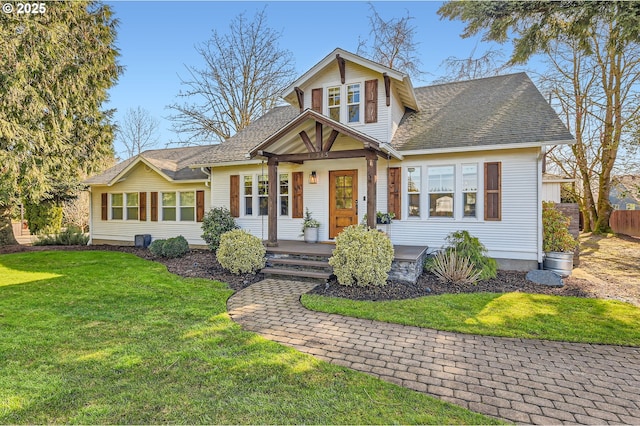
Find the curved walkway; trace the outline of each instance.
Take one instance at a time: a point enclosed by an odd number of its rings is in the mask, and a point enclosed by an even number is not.
[[[592,424],[640,424],[640,352],[638,348],[489,337],[458,334],[346,317],[307,310],[299,302],[300,295],[314,287],[313,283],[269,279],[254,284],[232,296],[228,302],[228,310],[232,319],[247,329],[258,333],[266,338],[292,347],[326,361],[364,372],[403,386],[426,393],[477,412],[519,423],[548,424],[569,423]]]

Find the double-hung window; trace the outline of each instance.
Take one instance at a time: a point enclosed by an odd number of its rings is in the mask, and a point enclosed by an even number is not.
[[[281,216],[289,216],[289,178],[288,174],[280,174],[279,179],[279,190],[280,212]]]
[[[115,193],[111,195],[111,219],[116,220],[123,220],[123,214],[124,198],[122,193]]]
[[[186,191],[184,192],[163,192],[161,195],[161,205],[162,221],[175,221],[192,222],[196,220],[195,212],[196,208],[195,191]]]
[[[253,213],[253,181],[252,176],[244,176],[243,190],[244,202],[244,212],[245,216],[251,216]]]
[[[462,164],[462,173],[463,217],[468,218],[477,218],[477,203],[478,181],[478,168],[477,164]]]
[[[421,167],[409,167],[407,170],[407,182],[408,204],[408,217],[420,217],[421,212],[420,211],[421,183]]]
[[[161,200],[162,200],[162,221],[177,221],[177,196],[176,192],[163,192]]]
[[[180,210],[180,221],[195,221],[195,192],[179,192]]]
[[[258,215],[263,216],[268,215],[268,190],[269,188],[268,175],[258,175],[258,187],[259,211]]]
[[[327,89],[328,109],[328,114],[330,118],[336,121],[340,121],[341,111],[340,113],[341,95],[341,89],[339,85],[335,87],[330,87]]]
[[[428,167],[428,181],[429,203],[429,217],[453,217],[454,207],[454,197],[455,185],[454,178],[455,166],[436,166],[434,167]]]
[[[126,193],[126,220],[138,220],[139,208],[139,197],[138,193]]]
[[[348,123],[360,123],[360,83],[347,85],[347,104],[348,118],[347,116]]]

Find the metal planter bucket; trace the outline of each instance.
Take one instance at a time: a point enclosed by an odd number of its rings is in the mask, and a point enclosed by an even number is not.
[[[564,278],[570,276],[572,272],[573,266],[573,252],[547,252],[544,259],[543,264],[543,269],[552,271]]]

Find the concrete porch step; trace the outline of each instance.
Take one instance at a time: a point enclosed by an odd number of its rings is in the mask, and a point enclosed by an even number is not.
[[[314,260],[310,260],[295,258],[270,258],[268,263],[275,265],[275,264],[284,265],[289,265],[294,266],[315,268],[324,269],[332,269],[332,268],[327,261]]]

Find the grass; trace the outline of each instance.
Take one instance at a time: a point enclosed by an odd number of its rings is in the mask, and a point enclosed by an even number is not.
[[[360,373],[323,362],[245,331],[229,319],[225,302],[232,292],[222,283],[199,279],[184,279],[168,273],[164,266],[123,253],[88,251],[74,252],[53,251],[0,255],[0,424],[157,424],[161,423],[206,424],[487,424],[494,420]]]
[[[484,293],[442,295],[395,301],[356,301],[312,295],[303,295],[301,303],[309,309],[355,317],[470,334],[576,342],[636,346],[640,346],[640,309],[630,304],[617,301],[520,293]]]

